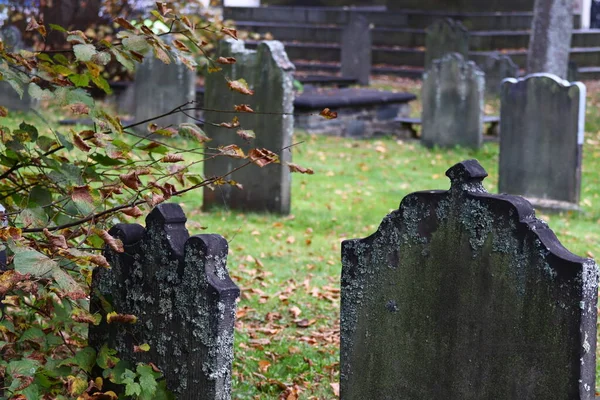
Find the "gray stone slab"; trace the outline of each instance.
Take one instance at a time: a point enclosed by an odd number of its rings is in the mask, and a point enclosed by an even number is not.
[[[483,63],[479,64],[480,69],[485,73],[486,92],[486,96],[493,97],[499,97],[501,85],[503,80],[507,78],[517,78],[519,75],[519,68],[508,55],[497,53],[495,53],[488,56]]]
[[[560,201],[578,205],[580,196],[582,149],[584,134],[586,87],[580,82],[570,83],[550,74],[533,74],[520,79],[508,79],[503,83],[501,95],[499,192],[522,195],[528,198]]]
[[[291,177],[287,162],[291,161],[291,150],[287,149],[291,144],[294,122],[293,114],[294,108],[293,78],[294,66],[289,60],[281,42],[275,41],[265,41],[260,43],[255,51],[246,49],[243,42],[231,39],[221,42],[218,56],[233,57],[237,60],[236,64],[223,66],[222,73],[207,74],[205,86],[205,131],[212,140],[207,145],[207,151],[232,144],[238,145],[247,154],[251,148],[265,148],[279,155],[281,163],[268,165],[262,168],[252,164],[241,169],[225,178],[243,184],[243,190],[227,185],[204,189],[203,205],[205,209],[215,206],[224,205],[233,209],[284,214],[289,213],[291,204]],[[207,178],[225,175],[247,161],[221,156],[207,159],[204,164],[204,173]],[[249,142],[237,136],[236,130],[215,126],[222,122],[231,121],[234,114],[215,111],[233,111],[235,105],[248,104],[257,113],[235,113],[240,122],[240,129],[253,130],[257,137]],[[241,78],[245,79],[252,90],[256,93],[252,96],[243,95],[229,89],[225,80],[236,80]]]
[[[190,70],[183,64],[174,60],[170,64],[166,64],[149,54],[143,61],[136,70],[134,86],[134,113],[136,121],[141,121],[161,115],[189,102],[195,100],[195,90],[196,72]],[[178,113],[151,121],[162,127],[171,126],[176,127],[181,123],[192,123],[192,119],[182,113]],[[146,133],[147,124],[139,127],[138,132]]]
[[[425,66],[425,71],[432,66],[433,60],[440,59],[445,55],[449,53],[460,53],[465,59],[468,58],[469,46],[469,32],[461,22],[448,18],[438,20],[426,29],[426,43]]]
[[[348,23],[343,29],[341,47],[341,73],[343,77],[356,78],[361,85],[368,86],[370,78],[372,57],[371,52],[372,38],[369,20],[363,15],[353,11],[350,15]]]
[[[536,218],[532,206],[520,196],[487,194],[481,182],[488,173],[474,159],[454,165],[446,174],[451,180],[451,189],[418,192],[405,196],[398,209],[384,218],[378,230],[367,238],[343,241],[342,248],[340,396],[345,400],[385,399],[390,400],[438,399],[452,400],[579,399],[592,400],[594,396],[598,271],[594,261],[576,256],[563,247],[547,224]]]
[[[467,62],[459,53],[451,53],[434,62],[432,66],[423,76],[422,93],[422,141],[425,146],[438,146],[445,147],[462,146],[476,148],[481,146],[483,138],[482,134],[485,80],[484,75],[474,62]]]
[[[532,25],[527,62],[527,73],[551,73],[563,79],[567,78],[568,65],[573,26],[573,0],[535,0],[534,15]]]

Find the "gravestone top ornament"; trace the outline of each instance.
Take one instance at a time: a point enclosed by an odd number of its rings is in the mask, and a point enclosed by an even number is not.
[[[384,219],[376,233],[366,238],[344,241],[342,245],[341,318],[341,398],[345,400],[362,399],[425,399],[442,398],[452,400],[501,399],[594,399],[598,273],[595,261],[576,256],[563,247],[547,224],[536,218],[531,204],[522,197],[487,193],[482,183],[487,173],[475,159],[456,164],[446,172],[451,182],[451,189],[416,192],[404,197],[399,208]]]

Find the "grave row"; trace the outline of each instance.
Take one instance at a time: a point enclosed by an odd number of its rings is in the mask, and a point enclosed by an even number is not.
[[[598,269],[593,260],[578,257],[563,247],[548,226],[537,218],[529,202],[518,196],[488,194],[481,183],[488,174],[476,160],[466,160],[447,170],[451,189],[416,192],[404,197],[398,209],[385,217],[375,234],[363,239],[347,240],[342,243],[341,304],[340,399],[443,399],[453,400],[488,399],[594,399],[596,356]],[[162,203],[146,217],[146,226],[118,224],[109,233],[123,242],[125,251],[118,254],[107,246],[104,253],[113,268],[94,270],[91,311],[107,316],[102,299],[111,298],[114,312],[139,316],[137,324],[102,324],[90,327],[90,345],[99,347],[106,343],[120,352],[120,357],[131,362],[154,362],[165,375],[167,386],[181,399],[231,399],[234,325],[239,288],[230,280],[226,265],[227,243],[219,234],[189,235],[180,205]],[[136,343],[148,343],[151,351],[139,353],[133,350]]]

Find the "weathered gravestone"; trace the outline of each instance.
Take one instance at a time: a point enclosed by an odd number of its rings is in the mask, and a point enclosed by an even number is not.
[[[573,0],[535,0],[534,14],[527,58],[527,73],[549,73],[554,74],[563,79],[567,78],[567,74],[573,27]]]
[[[499,187],[500,192],[522,195],[526,197],[536,206],[552,209],[576,209],[580,195],[582,149],[584,134],[585,104],[586,88],[581,82],[570,83],[550,74],[533,74],[520,79],[508,79],[503,83],[501,93]]]
[[[370,22],[365,16],[355,12],[351,12],[349,18],[348,24],[344,27],[342,35],[341,52],[341,73],[343,77],[353,78],[357,79],[359,84],[367,86],[369,84],[371,69],[372,55],[371,47],[372,43],[371,38]]]
[[[566,250],[546,224],[536,218],[532,206],[522,197],[487,194],[481,182],[488,175],[475,159],[454,165],[445,173],[451,180],[450,190],[417,192],[404,197],[399,208],[384,219],[376,233],[364,239],[344,241],[342,245],[341,320],[341,399],[346,400],[379,399],[383,400],[424,399],[471,400],[490,399],[594,399],[597,302],[597,267],[593,260],[578,257]]]
[[[12,110],[21,111],[26,111],[30,109],[32,105],[32,99],[28,92],[28,88],[27,83],[31,80],[28,75],[16,69],[3,68],[2,72],[5,76],[5,81],[0,83],[0,105]],[[25,47],[20,30],[16,26],[9,25],[0,29],[0,37],[7,51],[12,52],[17,52]],[[7,78],[13,81],[21,82],[19,84],[10,82]]]
[[[195,89],[196,75],[195,71],[190,70],[182,63],[174,59],[169,65],[154,57],[148,55],[136,71],[134,85],[134,112],[136,121],[143,121],[169,112],[178,107],[195,100]],[[193,123],[193,119],[180,112],[151,121],[161,127],[171,126],[176,127],[181,123]],[[143,124],[137,131],[141,133],[147,133],[146,128],[147,124]]]
[[[469,32],[461,22],[448,18],[438,20],[426,29],[426,42],[425,65],[425,70],[429,69],[434,61],[441,58],[448,53],[460,53],[464,58],[468,58],[469,44]]]
[[[265,148],[278,154],[281,162],[277,164],[271,164],[261,168],[256,165],[249,165],[225,177],[232,180],[243,185],[243,190],[227,185],[218,186],[212,189],[205,186],[203,204],[204,209],[224,204],[234,209],[285,214],[290,212],[291,177],[287,162],[291,161],[291,152],[288,148],[291,144],[293,132],[293,76],[294,66],[289,60],[281,42],[275,41],[265,41],[260,43],[255,51],[246,49],[243,42],[231,39],[220,42],[219,56],[234,57],[237,61],[234,65],[223,65],[223,74],[209,74],[206,78],[205,89],[205,131],[212,140],[208,144],[212,150],[222,146],[237,145],[247,154],[253,148],[261,149]],[[223,176],[247,161],[228,157],[220,156],[206,159],[204,166],[204,173],[207,178]],[[236,105],[248,104],[255,113],[236,113],[240,123],[239,129],[252,130],[257,138],[251,140],[243,139],[235,130],[214,125],[232,120],[232,114],[218,111],[232,111]],[[250,89],[257,90],[251,97],[228,89],[223,75],[229,80],[245,79]]]
[[[118,224],[108,232],[123,243],[125,252],[119,253],[107,248],[104,253],[112,268],[94,270],[90,310],[103,316],[100,326],[90,326],[89,339],[92,346],[99,348],[105,343],[119,352],[119,357],[130,362],[153,362],[160,368],[167,380],[167,387],[176,393],[178,399],[199,399],[224,400],[230,398],[233,351],[233,335],[236,299],[239,295],[239,290],[229,277],[226,266],[228,247],[226,240],[218,235],[197,235],[190,237],[185,227],[186,218],[179,205],[165,203],[156,207],[146,218],[146,228],[136,224]],[[138,320],[136,324],[106,323],[106,316],[110,309],[119,314],[134,314]],[[134,345],[150,344],[149,352],[135,352]]]
[[[503,80],[511,77],[515,78],[519,76],[519,68],[508,55],[498,53],[494,53],[486,58],[480,66],[485,75],[485,91],[486,96],[495,97],[499,96],[501,85]]]
[[[424,145],[449,147],[458,145],[474,148],[480,147],[482,142],[483,113],[484,103],[485,77],[474,62],[467,62],[460,54],[452,53],[434,62],[430,69],[424,73],[422,88],[422,133],[421,138]]]

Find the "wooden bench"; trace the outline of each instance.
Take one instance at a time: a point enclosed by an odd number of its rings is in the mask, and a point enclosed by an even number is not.
[[[483,123],[489,127],[485,130],[485,134],[491,136],[498,136],[499,132],[499,126],[500,116],[483,116]],[[417,133],[413,125],[421,125],[423,121],[419,118],[400,118],[396,118],[394,122],[399,122],[402,126],[402,128],[410,132],[413,137],[416,138],[418,137]]]

